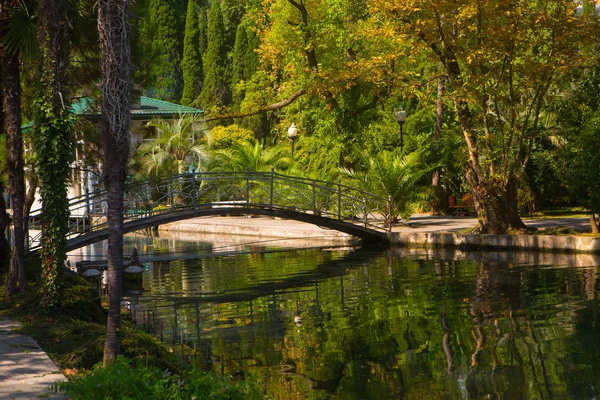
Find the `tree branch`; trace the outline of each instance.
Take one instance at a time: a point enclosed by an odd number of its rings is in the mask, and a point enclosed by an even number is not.
[[[237,113],[224,115],[219,115],[211,117],[205,118],[205,121],[210,121],[226,119],[231,118],[243,118],[283,108],[289,105],[306,93],[306,89],[300,89],[294,93],[286,99],[279,102],[275,103],[259,108],[255,110],[241,113]]]

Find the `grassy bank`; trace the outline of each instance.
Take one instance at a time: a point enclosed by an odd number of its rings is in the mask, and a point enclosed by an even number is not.
[[[78,276],[69,274],[65,279],[64,292],[61,307],[48,312],[40,308],[39,294],[40,284],[35,278],[40,276],[36,260],[29,260],[28,265],[28,278],[30,283],[27,293],[11,301],[1,300],[0,305],[0,314],[19,322],[22,327],[19,333],[33,337],[61,370],[71,380],[62,387],[72,399],[184,399],[196,398],[235,399],[264,399],[257,386],[244,382],[234,384],[225,379],[189,368],[181,364],[173,352],[157,339],[135,327],[125,316],[121,330],[122,340],[121,357],[111,368],[103,368],[98,364],[102,361],[105,337],[107,311],[102,304],[97,286]],[[2,282],[7,281],[4,275]]]

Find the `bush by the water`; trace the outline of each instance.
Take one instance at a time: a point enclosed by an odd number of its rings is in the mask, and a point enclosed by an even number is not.
[[[157,399],[174,400],[183,399],[248,400],[261,399],[265,398],[256,384],[247,382],[233,383],[225,379],[221,379],[213,375],[195,371],[184,377],[172,374],[167,370],[144,366],[140,361],[133,367],[125,357],[118,357],[112,364],[105,368],[99,365],[91,371],[72,381],[60,383],[59,386],[71,400],[94,400],[117,399],[140,400]]]

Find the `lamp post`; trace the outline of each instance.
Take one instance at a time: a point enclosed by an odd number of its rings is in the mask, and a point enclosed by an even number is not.
[[[400,146],[402,152],[403,150],[403,125],[406,119],[407,115],[406,111],[405,111],[401,105],[395,113],[395,118],[398,123],[400,127]]]
[[[298,129],[295,124],[296,123],[292,123],[288,130],[287,136],[291,141],[291,148],[292,158],[294,155],[294,145],[297,138],[298,133]]]

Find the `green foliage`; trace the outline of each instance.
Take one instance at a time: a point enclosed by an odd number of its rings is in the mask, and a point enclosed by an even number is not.
[[[430,171],[422,165],[420,152],[415,152],[404,156],[400,156],[388,151],[384,151],[373,157],[363,153],[361,163],[363,168],[357,171],[351,170],[344,170],[345,175],[354,183],[359,185],[365,190],[386,198],[391,197],[393,204],[392,219],[396,220],[399,215],[406,221],[410,218],[411,213],[415,211],[415,206],[426,198],[429,189],[420,181],[424,174]]]
[[[199,9],[198,22],[199,20],[198,47],[199,51],[202,56],[204,56],[208,47],[208,40],[207,36],[208,28],[208,18],[207,7],[205,1],[201,0],[199,3],[200,8]]]
[[[42,226],[42,248],[41,253],[44,282],[42,301],[44,308],[51,309],[61,303],[61,275],[66,258],[66,238],[69,227],[69,206],[67,196],[67,188],[70,170],[70,164],[73,160],[73,140],[72,131],[73,117],[64,109],[59,110],[57,116],[52,104],[42,97],[36,100],[34,105],[36,122],[34,140],[35,149],[38,156],[38,163],[37,168],[40,181],[40,191],[44,212],[44,218]],[[51,74],[47,70],[42,73]]]
[[[234,143],[239,142],[251,141],[253,138],[253,132],[234,124],[226,127],[220,126],[215,127],[210,130],[209,141],[209,145],[211,149],[222,149],[231,147]]]
[[[257,142],[234,142],[230,149],[216,151],[208,167],[208,171],[237,171],[241,172],[248,171],[267,172],[273,167],[279,171],[284,171],[288,169],[293,162],[289,159],[287,149],[282,147],[276,147],[265,149]]]
[[[120,356],[107,367],[98,366],[89,373],[82,376],[72,382],[59,383],[60,387],[68,397],[74,400],[132,399],[163,399],[167,400],[190,399],[242,400],[263,399],[257,385],[252,385],[245,382],[234,384],[211,375],[198,372],[194,372],[188,377],[181,377],[173,374],[167,370],[162,370],[145,366],[140,361],[133,367],[126,358]]]
[[[231,85],[234,91],[233,99],[234,105],[239,105],[243,99],[236,87],[245,79],[244,72],[245,55],[248,45],[248,39],[245,28],[241,23],[237,28],[237,30],[233,54],[232,79]]]
[[[209,26],[207,34],[208,44],[208,48],[204,60],[204,69],[205,77],[202,91],[199,102],[199,106],[205,109],[215,106],[219,107],[230,104],[230,89],[228,80],[227,61],[227,49],[225,41],[225,34],[222,14],[219,1],[213,1],[210,11],[209,18]]]
[[[155,57],[150,64],[151,72],[151,80],[152,86],[149,90],[151,96],[162,100],[171,101],[178,101],[182,98],[183,80],[181,65],[181,44],[179,38],[181,35],[179,31],[182,27],[178,23],[176,11],[176,2],[173,0],[150,0],[149,28],[152,33],[151,51]]]
[[[133,162],[138,168],[141,175],[154,177],[169,176],[173,174],[186,172],[191,166],[200,172],[209,157],[206,147],[200,143],[206,133],[205,129],[198,124],[201,124],[199,117],[191,115],[174,120],[155,119],[147,125],[153,130],[153,139],[146,140],[136,151]]]
[[[238,25],[233,53],[232,70],[232,81],[231,85],[233,92],[233,100],[234,106],[239,107],[245,96],[245,91],[244,82],[250,80],[258,69],[258,55],[256,51],[259,46],[259,40],[256,34],[249,25],[249,22],[245,21]]]
[[[564,174],[568,183],[577,197],[578,203],[592,212],[600,212],[600,182],[597,177],[600,169],[600,118],[600,65],[597,61],[595,66],[585,74],[579,87],[567,99],[560,109],[559,119],[563,128],[562,133],[564,137],[562,157]]]
[[[181,100],[182,105],[191,105],[196,98],[201,93],[204,76],[203,72],[202,57],[200,50],[200,36],[198,14],[195,1],[191,0],[188,3],[184,41],[182,66],[183,78],[183,94]]]
[[[1,29],[4,33],[3,37],[4,41],[3,45],[11,52],[16,53],[20,53],[35,59],[39,53],[39,49],[37,37],[38,33],[34,15],[35,5],[30,1],[19,1],[17,7],[12,8],[10,17],[6,23]]]

